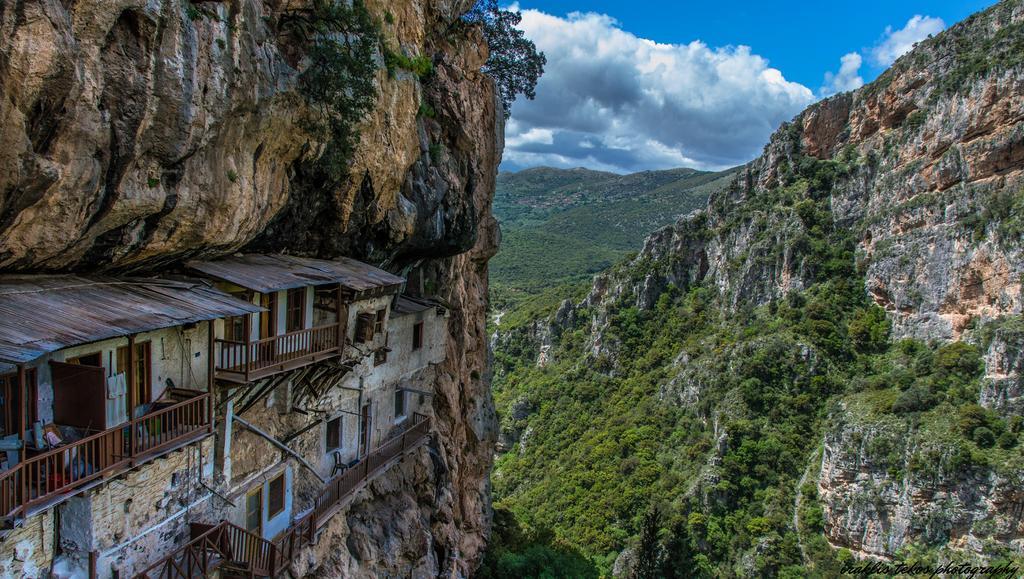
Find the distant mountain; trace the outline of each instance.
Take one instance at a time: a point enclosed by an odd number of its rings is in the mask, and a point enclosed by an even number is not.
[[[628,252],[639,250],[646,234],[704,205],[711,193],[725,186],[735,171],[707,172],[686,168],[621,175],[579,168],[567,170],[543,167],[498,175],[494,212],[502,226],[503,237],[500,252],[490,263],[496,308],[504,309],[561,284],[586,279],[624,257]]]

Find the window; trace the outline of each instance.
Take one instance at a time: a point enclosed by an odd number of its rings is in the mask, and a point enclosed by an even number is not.
[[[246,315],[226,317],[224,323],[224,339],[229,341],[246,342],[248,337],[245,334],[245,327]],[[230,295],[242,301],[251,302],[251,295],[247,292],[231,292]]]
[[[387,356],[389,351],[388,347],[388,337],[389,336],[385,335],[385,342],[384,347],[379,349],[374,352],[374,367],[380,366],[387,362]]]
[[[412,348],[414,351],[422,348],[423,342],[423,338],[424,322],[417,322],[413,328],[413,341]]]
[[[394,415],[396,420],[406,416],[406,391],[398,389],[396,389],[394,401]]]
[[[245,329],[245,315],[228,317],[224,321],[224,339],[228,341],[241,342],[246,342]]]
[[[249,492],[246,497],[246,530],[259,536],[262,536],[262,496],[263,488],[260,486]]]
[[[343,424],[342,417],[340,416],[328,421],[326,427],[326,452],[330,453],[331,452],[342,447],[342,428]]]
[[[387,310],[385,309],[381,309],[376,311],[376,316],[374,326],[374,334],[382,333],[384,330],[384,324],[386,316]]]
[[[135,385],[134,400],[137,405],[149,403],[152,399],[151,345],[150,341],[135,344],[133,376]],[[127,373],[126,369],[129,361],[127,345],[117,348],[115,373]]]
[[[375,316],[371,313],[360,313],[357,318],[355,342],[360,343],[373,342],[373,329],[375,321]]]
[[[288,290],[287,295],[286,322],[286,332],[292,332],[304,328],[306,288],[297,288]]]
[[[285,473],[281,473],[280,475],[270,481],[267,486],[268,520],[273,518],[284,510],[285,506]]]

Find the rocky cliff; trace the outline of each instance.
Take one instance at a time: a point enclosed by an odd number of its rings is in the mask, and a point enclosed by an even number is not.
[[[471,0],[368,0],[365,4],[382,34],[377,52],[376,105],[363,121],[344,181],[320,188],[301,179],[303,163],[315,162],[324,147],[303,128],[310,112],[297,87],[299,75],[308,64],[308,46],[281,32],[281,22],[310,3],[272,0],[67,2],[19,0],[0,3],[0,267],[5,271],[150,271],[195,255],[214,256],[249,249],[321,256],[348,255],[399,270],[417,264],[427,272],[436,294],[453,306],[447,362],[439,370],[434,401],[441,477],[429,477],[430,508],[423,510],[417,531],[362,519],[363,536],[348,545],[360,544],[358,566],[369,574],[412,568],[420,559],[431,559],[436,570],[466,574],[479,558],[489,524],[488,473],[495,436],[489,394],[484,316],[487,297],[486,263],[497,247],[497,227],[490,210],[503,133],[493,82],[479,71],[488,54],[480,31],[457,24]],[[387,518],[419,492],[384,479],[351,510]],[[432,61],[430,75],[385,67],[386,52]],[[375,560],[364,555],[386,550],[401,554]]]
[[[1024,553],[1019,451],[1001,452],[963,416],[982,416],[997,430],[1015,422],[1021,403],[1020,353],[1024,348],[1018,325],[1024,303],[1024,2],[1006,0],[923,42],[869,86],[815,103],[772,136],[762,155],[743,168],[734,183],[710,196],[708,207],[650,235],[638,257],[597,277],[586,300],[564,305],[545,322],[496,339],[496,346],[533,340],[534,360],[569,354],[583,356],[572,372],[593,366],[613,380],[634,364],[629,346],[639,331],[654,348],[659,330],[642,325],[645,319],[661,320],[681,291],[694,290],[682,308],[688,325],[665,338],[678,349],[664,368],[657,398],[693,412],[709,431],[704,468],[678,467],[702,511],[737,500],[723,464],[745,439],[726,424],[732,420],[778,419],[791,410],[764,400],[785,400],[799,409],[799,393],[821,399],[845,391],[817,433],[823,453],[814,455],[822,533],[832,545],[863,555],[895,557],[914,545],[945,545],[983,555],[994,545]],[[829,295],[863,282],[858,294],[883,310],[888,343],[967,344],[981,355],[981,371],[963,371],[971,408],[950,402],[943,417],[918,412],[934,399],[917,407],[892,400],[900,391],[858,393],[876,369],[854,349],[836,353],[860,338],[854,325],[822,313]],[[767,533],[737,567],[755,573],[752,561],[772,548]],[[741,319],[750,326],[694,339],[710,318],[721,328]],[[518,415],[507,423],[509,448],[517,434],[536,425]],[[583,346],[553,353],[551,337],[566,334]],[[946,371],[930,358],[917,364],[918,375]],[[847,385],[815,392],[815,388],[846,372]],[[895,374],[867,387],[879,391],[896,385]],[[900,367],[910,364],[892,352],[884,363]],[[768,389],[783,374],[782,395]],[[517,408],[528,408],[531,400],[511,397]],[[706,296],[713,295],[713,309],[704,309]],[[765,372],[765,351],[775,367]],[[772,335],[754,336],[754,326]]]

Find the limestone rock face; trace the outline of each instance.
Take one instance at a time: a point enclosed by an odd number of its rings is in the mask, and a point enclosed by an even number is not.
[[[487,300],[487,262],[499,244],[498,228],[490,209],[503,142],[503,123],[493,82],[479,71],[489,53],[480,31],[457,23],[472,0],[367,0],[388,51],[432,59],[435,72],[422,79],[407,71],[379,71],[377,104],[364,120],[347,181],[336,188],[296,185],[296,166],[317,156],[322,147],[300,128],[306,111],[296,87],[305,49],[277,32],[274,24],[284,11],[303,7],[303,1],[257,0],[186,2],[182,0],[19,0],[0,5],[0,271],[152,271],[191,256],[215,257],[242,249],[332,257],[345,254],[399,271],[418,264],[436,284],[436,293],[452,307],[447,361],[438,367],[433,409],[436,429],[432,451],[376,481],[353,502],[349,517],[336,517],[327,542],[333,556],[309,563],[308,572],[324,576],[469,574],[479,561],[490,525],[488,476],[496,437],[484,323]],[[428,104],[433,114],[421,115],[421,103]]]
[[[944,544],[981,553],[987,543],[1003,543],[1018,551],[1022,549],[1024,490],[1022,473],[1008,469],[980,469],[959,463],[955,450],[912,429],[898,419],[866,417],[849,408],[833,416],[836,426],[826,435],[818,485],[820,498],[825,517],[825,535],[833,545],[849,548],[858,555],[887,558],[909,543],[924,544]]]

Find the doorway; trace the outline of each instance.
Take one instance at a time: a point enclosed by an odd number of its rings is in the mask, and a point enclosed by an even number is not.
[[[367,403],[362,406],[360,417],[359,446],[359,456],[364,457],[368,452],[370,444],[371,420],[371,404]]]

